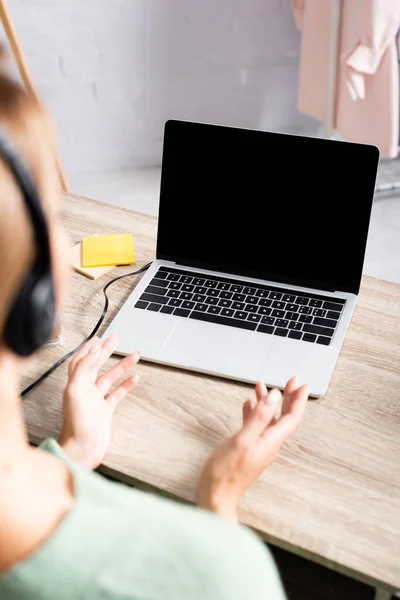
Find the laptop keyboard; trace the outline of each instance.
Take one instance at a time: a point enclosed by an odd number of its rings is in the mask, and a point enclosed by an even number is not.
[[[345,300],[305,292],[298,293],[292,290],[266,285],[250,284],[221,277],[211,276],[161,266],[135,305],[136,308],[234,327],[325,345],[330,345],[345,304]]]

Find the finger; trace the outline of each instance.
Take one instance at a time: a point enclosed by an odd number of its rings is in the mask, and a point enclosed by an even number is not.
[[[68,370],[70,375],[72,375],[76,367],[78,361],[88,354],[89,350],[93,347],[94,344],[98,344],[99,338],[95,336],[85,343],[79,351],[75,355],[71,361],[70,361]]]
[[[282,405],[283,399],[281,391],[275,388],[268,393],[268,394],[265,400],[266,403],[273,408],[274,413],[274,417],[275,416],[280,413]]]
[[[100,370],[101,366],[106,362],[113,353],[117,346],[119,341],[116,335],[113,334],[107,338],[102,344],[102,346],[96,358],[95,364],[98,370]]]
[[[257,402],[260,402],[268,393],[267,389],[265,385],[262,381],[258,381],[255,388]]]
[[[91,373],[93,367],[96,363],[97,357],[102,347],[102,343],[100,339],[96,337],[92,339],[94,340],[87,353],[76,362],[73,373],[74,377],[79,377],[84,374]]]
[[[265,399],[260,402],[253,408],[246,421],[242,429],[237,436],[244,438],[248,441],[258,439],[272,420],[274,413],[273,408],[266,403]]]
[[[135,374],[127,379],[123,382],[112,392],[106,397],[106,399],[111,408],[113,412],[115,409],[121,401],[134,386],[139,382],[140,378],[139,374]]]
[[[309,387],[307,383],[290,394],[290,405],[286,414],[281,417],[276,423],[272,425],[263,433],[262,437],[270,444],[279,446],[281,444],[296,430],[300,423],[304,414],[307,404],[309,392]]]
[[[250,399],[246,399],[246,400],[243,404],[242,410],[243,416],[243,425],[244,425],[248,418],[252,410],[252,406],[251,401]]]
[[[283,415],[287,413],[289,409],[290,405],[290,399],[291,395],[295,390],[299,388],[299,381],[297,376],[293,376],[287,383],[285,388],[283,397],[282,414]]]
[[[138,363],[140,358],[140,353],[137,351],[122,359],[113,367],[105,373],[99,377],[96,383],[97,386],[102,395],[106,395],[114,383],[130,369]]]

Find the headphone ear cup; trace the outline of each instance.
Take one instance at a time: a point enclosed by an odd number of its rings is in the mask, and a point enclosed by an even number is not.
[[[4,337],[9,348],[18,355],[26,357],[32,354],[48,340],[53,330],[55,319],[55,300],[53,284],[50,274],[39,274],[34,267],[24,280],[8,317],[5,328]]]

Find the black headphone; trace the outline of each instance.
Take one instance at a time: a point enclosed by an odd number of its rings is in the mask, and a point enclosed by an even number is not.
[[[0,156],[11,171],[21,192],[32,223],[37,250],[37,255],[30,271],[26,274],[11,308],[5,325],[4,336],[7,346],[19,356],[28,356],[33,353],[48,340],[53,330],[55,319],[55,298],[53,281],[51,271],[51,259],[48,229],[45,216],[42,210],[38,191],[29,170],[5,134],[3,129],[0,133]]]

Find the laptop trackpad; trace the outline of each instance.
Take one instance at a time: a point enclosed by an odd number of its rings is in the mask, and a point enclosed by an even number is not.
[[[267,358],[274,342],[272,336],[263,335],[236,328],[188,319],[181,319],[165,344],[157,355],[157,359],[166,363],[180,365],[195,370],[218,374],[249,381],[257,381],[260,377]]]

